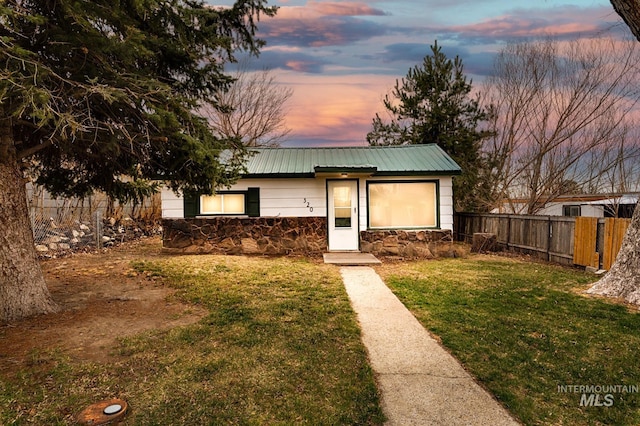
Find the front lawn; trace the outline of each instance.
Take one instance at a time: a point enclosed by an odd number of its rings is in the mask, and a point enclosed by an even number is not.
[[[209,314],[197,324],[163,331],[154,331],[123,340],[113,349],[118,357],[109,365],[79,361],[57,352],[35,354],[30,366],[0,381],[0,424],[73,424],[74,415],[83,408],[102,399],[114,397],[125,399],[131,407],[124,424],[137,425],[291,425],[295,424],[326,425],[381,424],[384,420],[379,404],[379,397],[356,321],[337,269],[301,259],[273,259],[215,256],[156,257],[151,260],[140,260],[133,265],[137,273],[158,279],[179,289],[177,297],[205,308]]]
[[[581,293],[597,278],[582,271],[497,257],[480,256],[471,258],[383,265],[377,270],[394,292],[416,316],[510,412],[526,424],[601,425],[640,425],[640,399],[637,388],[640,383],[640,364],[637,360],[640,347],[640,314],[623,306],[599,299],[586,297]],[[568,385],[600,387],[598,396],[592,396],[598,389],[587,389]],[[605,389],[615,386],[614,391]]]

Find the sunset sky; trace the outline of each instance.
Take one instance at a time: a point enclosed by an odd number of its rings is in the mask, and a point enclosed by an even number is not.
[[[289,100],[286,124],[293,130],[284,146],[317,146],[364,145],[375,112],[383,112],[382,99],[392,89],[396,80],[405,76],[409,68],[422,63],[423,58],[430,53],[430,46],[436,40],[449,58],[459,55],[463,62],[467,76],[472,79],[475,87],[491,72],[494,54],[508,41],[522,41],[549,35],[569,39],[628,33],[627,28],[615,12],[608,0],[540,0],[536,1],[474,0],[372,0],[368,1],[274,0],[268,3],[280,7],[277,17],[260,20],[258,36],[268,42],[259,58],[252,62],[252,67],[272,69],[279,83],[293,88],[293,97]],[[208,0],[213,5],[231,5],[231,0]]]

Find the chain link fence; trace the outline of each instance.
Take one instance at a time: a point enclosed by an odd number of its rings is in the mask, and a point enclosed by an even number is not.
[[[160,194],[156,194],[140,203],[121,204],[100,193],[84,198],[53,198],[42,188],[28,185],[27,194],[36,249],[41,257],[55,257],[72,251],[86,251],[109,246],[160,232],[161,206]]]

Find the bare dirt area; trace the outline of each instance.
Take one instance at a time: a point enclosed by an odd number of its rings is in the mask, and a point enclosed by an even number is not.
[[[0,371],[8,372],[23,364],[35,354],[52,350],[59,350],[75,359],[102,362],[107,362],[118,356],[113,350],[118,338],[133,335],[152,329],[165,329],[197,322],[205,313],[196,307],[184,304],[172,297],[174,290],[168,287],[157,277],[137,273],[131,266],[131,261],[159,259],[163,257],[160,238],[156,237],[128,243],[98,252],[74,254],[65,258],[46,260],[41,263],[51,294],[62,310],[58,313],[40,316],[0,326]]]

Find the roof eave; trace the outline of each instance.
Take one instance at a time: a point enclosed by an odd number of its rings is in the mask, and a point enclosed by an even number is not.
[[[451,171],[453,170],[442,170],[440,171],[390,171],[378,172],[373,175],[376,176],[399,176],[397,177],[406,176],[445,176],[462,175],[460,170]]]
[[[315,178],[315,173],[300,173],[286,172],[284,173],[252,173],[242,174],[241,178],[247,179],[282,178]]]
[[[404,171],[392,171],[372,172],[361,169],[349,170],[342,168],[336,168],[336,170],[325,170],[315,173],[247,173],[240,176],[245,179],[274,178],[280,179],[285,178],[311,178],[322,177],[326,174],[331,174],[348,173],[353,175],[360,174],[376,177],[398,177],[421,176],[449,176],[460,175],[461,171]]]
[[[323,166],[315,165],[314,170],[316,175],[326,173],[339,173],[362,174],[366,174],[370,175],[376,173],[378,169],[377,166],[372,165],[358,166]]]

